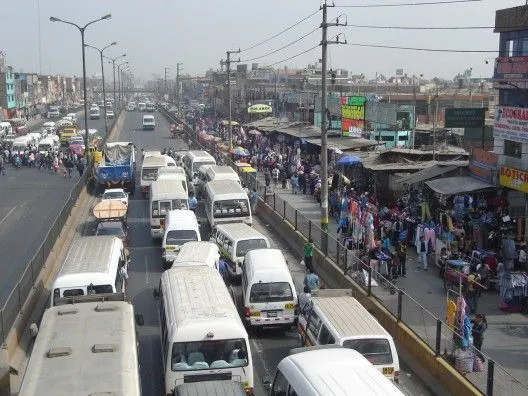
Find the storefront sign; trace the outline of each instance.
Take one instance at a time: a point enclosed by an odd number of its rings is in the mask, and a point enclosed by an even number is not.
[[[362,96],[345,96],[341,98],[341,124],[342,136],[351,137],[361,137],[363,133],[365,114],[365,106],[366,98]]]
[[[485,122],[485,108],[445,108],[445,128],[455,128],[478,127],[483,127]]]
[[[500,185],[509,188],[514,189],[528,194],[528,172],[512,168],[505,167],[501,167],[500,172]]]
[[[260,114],[271,113],[273,112],[273,108],[270,106],[262,104],[257,104],[250,106],[248,109],[248,113],[251,114]]]
[[[494,80],[509,80],[528,79],[528,56],[514,56],[512,57],[500,57],[495,60]]]
[[[496,112],[494,124],[494,129],[493,136],[496,138],[500,138],[520,142],[528,142],[528,109],[526,108],[506,107],[502,106],[496,108],[495,112]]]

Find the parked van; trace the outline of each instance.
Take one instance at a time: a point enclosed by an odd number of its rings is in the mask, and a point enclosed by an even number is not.
[[[273,326],[281,326],[289,329],[297,319],[297,293],[285,259],[282,253],[279,249],[268,248],[251,250],[246,255],[242,267],[242,295],[240,307],[247,325],[256,327]]]
[[[143,130],[154,130],[155,128],[155,119],[153,115],[144,115],[142,121],[142,126]]]
[[[187,192],[182,185],[180,181],[174,180],[156,180],[151,184],[150,195],[150,232],[152,238],[162,238],[163,236],[165,217],[169,211],[174,210],[188,209],[188,196]]]
[[[183,166],[188,176],[188,180],[192,181],[197,173],[199,168],[203,165],[216,165],[216,160],[210,154],[205,151],[195,150],[191,150],[186,153],[182,158]]]
[[[240,179],[238,175],[232,168],[228,166],[208,165],[204,165],[198,169],[198,173],[194,184],[196,192],[199,194],[203,194],[204,190],[204,187],[207,182],[218,180],[232,180],[238,182],[240,185]]]
[[[162,245],[162,257],[165,265],[172,263],[175,259],[182,245],[190,241],[201,241],[201,238],[199,226],[195,213],[190,210],[171,210],[166,214]]]
[[[180,249],[177,256],[172,265],[173,266],[205,265],[213,268],[218,269],[219,265],[220,253],[218,247],[215,243],[206,241],[192,241],[184,244]]]
[[[252,218],[251,209],[248,196],[246,192],[238,182],[231,180],[220,180],[206,183],[204,196],[205,200],[205,211],[211,227],[221,223],[244,223],[252,226]]]
[[[228,278],[232,280],[241,280],[242,269],[241,265],[246,255],[250,250],[255,249],[270,248],[268,238],[255,229],[243,223],[232,223],[230,224],[220,224],[213,228],[210,240],[214,242],[218,245],[221,255],[227,261]]]
[[[50,305],[54,306],[57,299],[64,297],[82,296],[89,294],[120,293],[125,291],[120,272],[121,266],[126,265],[128,260],[123,243],[119,238],[111,236],[87,236],[74,240],[63,263],[60,271],[53,285]]]
[[[391,381],[384,378],[359,352],[333,345],[328,345],[323,347],[299,348],[291,350],[289,355],[279,362],[270,392],[272,396],[286,395],[319,396],[335,395],[348,396],[401,396],[405,395]]]
[[[179,166],[169,166],[164,168],[160,168],[158,172],[158,176],[157,180],[175,180],[180,181],[183,187],[187,193],[189,193],[189,189],[185,172],[183,168]]]
[[[24,152],[28,147],[28,145],[32,143],[32,140],[30,136],[24,135],[25,136],[20,136],[14,139],[12,146],[12,149],[15,154],[22,155]]]
[[[167,162],[165,156],[150,156],[143,159],[141,171],[141,178],[140,183],[141,191],[145,197],[148,197],[150,192],[150,187],[152,183],[157,180],[158,174],[159,169],[166,167]]]
[[[223,280],[217,270],[204,266],[173,267],[162,274],[159,288],[154,291],[154,295],[157,300],[160,319],[162,354],[165,376],[165,395],[170,396],[177,385],[184,383],[217,380],[234,380],[240,382],[248,395],[253,394],[253,366],[248,334],[238,314]]]
[[[38,151],[40,154],[44,154],[49,151],[49,152],[53,152],[60,149],[60,145],[59,138],[57,135],[48,135],[48,136],[40,141],[38,145]]]
[[[96,119],[99,120],[101,115],[100,116],[100,112],[99,108],[92,107],[89,111],[90,119],[92,120]]]
[[[398,383],[400,371],[399,360],[395,344],[392,337],[366,309],[352,296],[350,290],[338,290],[326,289],[313,292],[311,298],[300,310],[298,325],[298,329],[302,345],[308,346],[332,344],[337,344],[347,348],[354,349],[364,356],[386,377]]]
[[[2,138],[9,134],[11,134],[13,133],[13,129],[11,124],[8,122],[0,122],[0,138]]]

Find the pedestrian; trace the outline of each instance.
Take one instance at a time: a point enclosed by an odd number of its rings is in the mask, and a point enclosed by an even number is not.
[[[465,297],[466,301],[471,313],[475,313],[478,308],[478,288],[480,281],[480,276],[476,273],[471,273],[466,277],[465,292]]]
[[[298,186],[299,186],[298,177],[296,173],[294,173],[291,178],[291,182],[292,192],[293,194],[297,194]]]
[[[255,214],[257,209],[258,201],[258,194],[256,189],[254,187],[251,192],[249,194],[249,201],[251,208],[252,214]]]
[[[79,177],[82,177],[84,172],[84,165],[82,161],[79,161],[76,166],[77,168],[78,174],[79,172]]]
[[[314,274],[313,270],[308,270],[308,273],[305,278],[303,284],[312,292],[319,289],[320,287],[319,277],[315,274]]]
[[[311,297],[311,291],[309,287],[305,285],[303,291],[303,293],[300,293],[298,297],[298,306],[301,313],[304,313],[304,310],[306,303],[310,301]]]
[[[396,248],[396,252],[400,265],[400,270],[403,277],[406,277],[406,257],[407,249],[406,245],[404,241],[398,241],[397,247]]]
[[[313,271],[314,267],[313,266],[313,254],[314,246],[313,239],[309,238],[307,243],[304,244],[304,263],[308,271]]]
[[[278,168],[279,167],[274,167],[271,173],[272,174],[272,178],[274,183],[274,188],[277,188],[278,186],[279,176],[280,172]]]
[[[196,197],[195,196],[194,192],[190,192],[189,194],[188,203],[189,209],[194,212],[195,212],[198,205],[198,202]]]
[[[0,155],[0,171],[2,175],[6,175],[6,170],[5,161],[3,155]]]
[[[269,187],[270,185],[271,179],[269,170],[266,170],[265,175],[265,183],[266,187]]]
[[[419,259],[422,264],[422,265],[421,269],[426,270],[427,270],[427,245],[425,241],[423,235],[421,238],[420,236],[419,255]]]
[[[125,263],[120,266],[119,272],[121,283],[121,291],[126,297],[126,292],[128,284],[128,275],[127,264]]]
[[[477,351],[477,356],[484,362],[484,358],[481,352],[482,347],[483,343],[483,335],[487,328],[488,327],[487,320],[484,314],[477,313],[473,319],[471,320],[472,324],[472,329],[473,345]]]

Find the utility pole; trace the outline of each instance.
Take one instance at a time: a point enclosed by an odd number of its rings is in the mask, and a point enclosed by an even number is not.
[[[436,101],[435,108],[433,124],[433,154],[432,158],[434,162],[435,159],[436,149],[436,133],[437,121],[439,102],[439,93],[438,88],[435,97]]]
[[[167,93],[167,78],[169,67],[165,67],[164,70],[164,95],[168,94]]]
[[[232,140],[232,114],[231,91],[231,82],[230,78],[231,70],[230,68],[232,60],[231,59],[231,55],[240,53],[242,51],[239,49],[235,51],[226,51],[226,61],[225,61],[227,73],[227,82],[228,104],[228,115],[229,147],[230,151],[233,147]],[[233,62],[240,62],[240,58],[239,60]]]
[[[181,70],[180,67],[183,63],[177,63],[176,78],[176,93],[177,107],[178,115],[180,112],[180,83],[179,79],[180,71]]]
[[[329,26],[344,26],[348,23],[339,23],[339,18],[337,18],[335,23],[327,23],[327,7],[334,7],[334,4],[328,5],[327,0],[324,1],[321,7],[323,13],[323,17],[321,26],[322,30],[322,38],[321,42],[322,54],[322,82],[321,111],[321,228],[324,232],[322,234],[322,241],[323,251],[326,251],[328,244],[327,234],[328,228],[328,158],[327,135],[327,57],[327,48],[328,44],[346,44],[346,39],[343,43],[339,41],[339,34],[334,41],[327,41],[327,31]]]

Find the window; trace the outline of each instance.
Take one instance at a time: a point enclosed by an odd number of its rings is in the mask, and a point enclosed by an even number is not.
[[[313,339],[316,339],[321,325],[321,320],[318,316],[313,310],[308,320],[307,329],[307,331],[311,333],[313,335]]]
[[[319,339],[319,344],[324,345],[330,344],[334,344],[335,340],[328,330],[325,325],[323,325],[320,332]]]
[[[392,364],[393,362],[392,354],[389,341],[385,339],[357,339],[353,340],[347,340],[343,342],[343,347],[356,350],[364,356],[372,365]]]
[[[250,293],[250,303],[274,302],[289,301],[293,300],[293,296],[291,287],[288,282],[276,282],[274,283],[257,283],[252,285]]]
[[[271,395],[274,396],[287,396],[288,385],[289,385],[288,381],[281,371],[278,370],[275,377],[272,388]]]
[[[517,158],[521,158],[522,154],[522,143],[508,140],[504,140],[504,155],[505,155]]]
[[[223,200],[215,201],[213,205],[213,218],[232,217],[242,217],[249,216],[249,203],[247,199],[232,199],[230,200]]]
[[[190,241],[198,241],[198,236],[195,230],[172,230],[167,233],[166,240],[166,245],[176,245],[178,246]]]
[[[236,256],[239,257],[243,257],[251,250],[262,248],[266,248],[268,247],[267,243],[265,239],[249,239],[247,240],[241,240],[237,243],[236,252]]]

